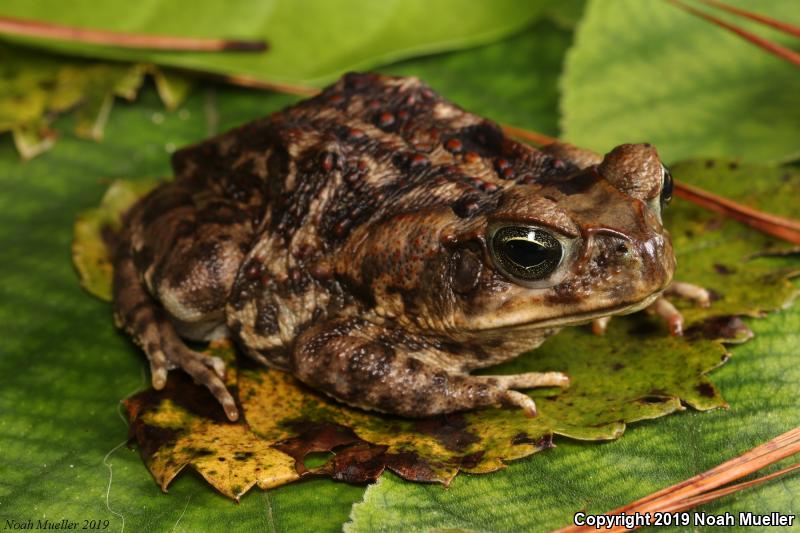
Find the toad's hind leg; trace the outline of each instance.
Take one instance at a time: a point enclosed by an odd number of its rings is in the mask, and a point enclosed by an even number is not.
[[[178,181],[163,185],[139,202],[128,215],[127,229],[123,234],[115,256],[114,295],[115,315],[118,322],[146,352],[151,364],[153,386],[158,389],[164,386],[168,369],[181,368],[193,377],[196,382],[207,387],[222,405],[228,417],[233,420],[238,416],[234,401],[223,382],[225,367],[221,359],[205,355],[188,348],[181,337],[199,340],[210,340],[225,335],[225,307],[231,288],[252,236],[251,218],[246,211],[209,186]]]
[[[222,406],[228,418],[233,421],[238,418],[238,411],[234,400],[223,381],[225,369],[223,361],[217,357],[212,357],[189,349],[178,335],[163,309],[149,294],[139,279],[130,253],[123,251],[117,259],[114,272],[114,315],[117,326],[124,329],[145,352],[150,362],[153,387],[158,390],[165,386],[168,370],[179,367],[186,371],[196,382],[208,388]]]
[[[530,397],[513,389],[552,386],[568,386],[568,377],[558,372],[532,373],[504,376],[473,376],[447,370],[439,365],[420,348],[410,349],[402,344],[383,341],[379,327],[356,319],[343,319],[312,326],[299,336],[292,355],[293,374],[307,384],[344,402],[358,407],[383,411],[410,417],[422,417],[489,406],[510,405],[521,407],[528,416],[536,416],[536,405]]]

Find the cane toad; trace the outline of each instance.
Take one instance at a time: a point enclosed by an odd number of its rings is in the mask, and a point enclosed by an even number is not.
[[[114,303],[116,320],[148,354],[155,389],[164,387],[169,369],[181,368],[212,392],[232,421],[239,417],[235,402],[223,383],[223,361],[190,349],[183,341],[231,337],[245,354],[266,365],[286,370],[311,387],[353,406],[416,417],[499,404],[519,406],[533,416],[535,402],[518,389],[568,385],[568,377],[558,371],[501,376],[472,376],[471,371],[502,362],[536,346],[565,326],[641,309],[655,303],[671,280],[676,265],[670,239],[661,222],[661,212],[671,193],[671,179],[652,145],[621,145],[603,157],[562,144],[539,150],[508,138],[496,124],[453,105],[417,79],[350,73],[313,98],[173,154],[174,177],[140,200],[128,214],[115,260]]]

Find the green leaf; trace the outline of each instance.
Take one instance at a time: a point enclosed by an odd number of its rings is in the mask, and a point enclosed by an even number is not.
[[[418,76],[450,100],[475,113],[490,117],[498,122],[527,128],[558,137],[558,100],[557,85],[566,51],[572,42],[572,32],[541,20],[521,33],[503,41],[465,52],[422,58],[382,68],[381,71],[395,75]]]
[[[643,2],[636,0],[589,1],[585,15],[577,30],[575,46],[570,50],[561,84],[564,139],[573,143],[603,152],[622,142],[652,142],[667,162],[696,157],[736,157],[755,162],[786,161],[800,156],[797,141],[797,124],[800,119],[800,79],[797,67],[766,52],[725,30],[687,13],[668,2]],[[764,2],[738,0],[729,2],[780,20],[796,20],[797,4],[791,0]],[[740,19],[727,17],[735,24],[789,47],[793,46],[793,38]]]
[[[167,495],[161,493],[136,452],[122,445],[128,431],[118,412],[118,399],[147,385],[146,365],[140,352],[114,329],[107,304],[85,296],[69,263],[72,225],[78,213],[97,204],[112,179],[169,175],[168,154],[176,148],[283,107],[297,98],[209,86],[195,93],[178,112],[165,112],[154,92],[148,90],[132,105],[120,106],[108,119],[104,144],[89,143],[72,135],[73,119],[63,119],[63,139],[50,153],[21,165],[9,143],[0,143],[0,248],[3,252],[0,279],[0,455],[10,464],[0,481],[0,522],[25,516],[110,519],[110,530],[119,530],[124,517],[126,531],[201,530],[336,531],[347,518],[352,503],[360,499],[365,489],[326,480],[308,480],[269,491],[248,493],[237,506],[211,490],[198,476],[183,475],[173,483]],[[564,524],[568,513],[588,502],[602,510],[698,471],[797,424],[795,401],[789,395],[797,390],[796,353],[798,322],[793,310],[753,323],[757,339],[735,350],[735,359],[713,374],[732,406],[731,410],[697,414],[692,411],[636,427],[622,440],[610,444],[586,446],[562,439],[557,450],[515,463],[507,470],[488,476],[457,477],[450,489],[416,487],[444,497],[451,493],[465,505],[433,508],[433,500],[420,500],[416,513],[427,513],[440,523],[448,510],[493,530],[526,519],[555,526]],[[552,123],[552,108],[544,119],[525,107],[533,95],[523,92],[505,96],[503,80],[526,80],[526,87],[536,87],[538,58],[516,56],[540,48],[507,46],[500,66],[478,50],[420,60],[434,87],[445,92],[459,90],[457,101],[471,97],[486,115],[531,128]],[[800,489],[790,480],[736,497],[734,509],[763,509],[771,497],[781,509],[785,496]],[[531,498],[491,498],[490,494],[522,483]],[[451,90],[443,85],[451,56],[463,56]],[[518,121],[493,114],[493,107],[502,105],[510,115],[516,106],[523,111]],[[650,455],[641,434],[651,435],[659,453]],[[612,486],[617,471],[629,482],[623,486]],[[484,75],[485,67],[498,68],[489,80]],[[741,367],[742,356],[750,355],[752,366]],[[472,53],[476,59],[474,71],[467,64]],[[399,67],[414,73],[413,62]],[[510,475],[530,466],[523,477]],[[570,460],[550,461],[554,453]],[[420,522],[406,518],[409,528]],[[571,452],[589,449],[589,456]]]
[[[671,232],[679,267],[676,275],[678,279],[698,284],[712,291],[714,300],[712,316],[706,310],[686,305],[680,306],[689,327],[713,316],[743,315],[758,316],[760,312],[780,308],[797,291],[786,278],[800,273],[800,265],[795,261],[781,261],[757,256],[758,251],[778,251],[788,246],[749,228],[682,200],[676,200],[674,208],[665,210],[665,223]],[[742,164],[729,160],[698,160],[679,163],[672,167],[673,175],[678,179],[766,212],[791,217],[797,214],[796,206],[800,197],[800,173],[796,168],[788,167]]]
[[[537,17],[549,1],[498,0],[490,3],[467,0],[422,0],[377,2],[348,0],[277,0],[259,3],[243,0],[227,2],[176,0],[168,2],[149,0],[134,3],[116,0],[99,3],[89,0],[76,1],[66,4],[52,0],[5,0],[0,7],[0,15],[39,20],[68,25],[116,31],[179,36],[259,39],[268,41],[270,48],[266,53],[239,52],[207,53],[145,51],[25,38],[15,40],[65,53],[158,64],[224,74],[246,75],[265,81],[316,85],[336,78],[344,71],[366,69],[403,58],[488,43],[519,30]],[[186,23],[187,14],[191,14],[191,24]]]

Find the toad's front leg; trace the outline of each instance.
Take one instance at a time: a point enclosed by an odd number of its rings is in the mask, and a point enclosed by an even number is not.
[[[295,376],[307,384],[353,406],[393,413],[409,417],[422,417],[489,406],[510,405],[521,407],[528,416],[536,416],[535,402],[526,395],[513,389],[556,386],[565,387],[569,382],[567,376],[558,372],[532,373],[504,376],[473,376],[447,370],[436,363],[434,354],[416,345],[413,350],[401,343],[382,341],[379,327],[357,319],[341,319],[312,326],[299,336],[292,355],[292,370]]]
[[[655,314],[667,322],[672,335],[679,336],[683,334],[683,317],[681,314],[667,297],[673,296],[694,302],[697,305],[705,308],[710,306],[711,302],[711,295],[708,290],[700,286],[694,284],[683,282],[673,281],[660,297],[648,308],[648,312]]]

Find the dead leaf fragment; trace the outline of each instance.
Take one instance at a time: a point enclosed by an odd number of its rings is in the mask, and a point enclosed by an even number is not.
[[[5,44],[0,46],[0,77],[4,80],[0,87],[0,132],[11,131],[17,149],[23,159],[29,159],[53,147],[56,136],[50,126],[58,115],[73,111],[75,116],[75,133],[80,137],[96,140],[102,139],[107,119],[117,96],[130,101],[135,99],[147,74],[153,75],[159,95],[168,109],[175,109],[186,97],[191,87],[190,78],[173,72],[167,72],[152,65],[97,62],[56,56]]]

